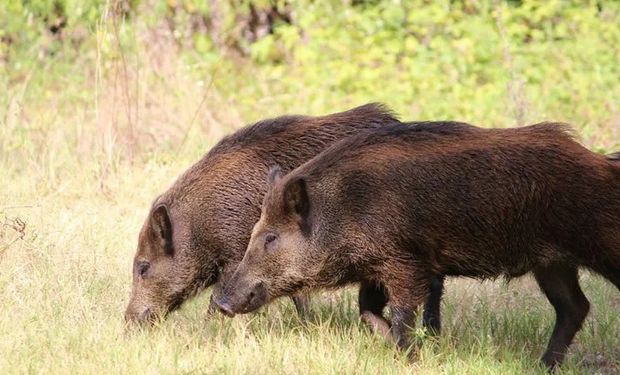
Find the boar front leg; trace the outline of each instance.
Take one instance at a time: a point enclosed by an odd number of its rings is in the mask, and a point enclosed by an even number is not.
[[[375,282],[361,281],[358,300],[361,320],[370,328],[373,333],[381,335],[387,339],[390,334],[390,323],[383,317],[383,311],[388,302],[387,292],[381,284]],[[423,318],[423,326],[428,330],[429,334],[435,335],[440,333],[441,325],[440,307],[444,286],[444,276],[440,275],[432,278],[429,283],[429,293],[425,302]]]
[[[297,312],[301,320],[306,320],[309,318],[310,310],[310,306],[309,297],[305,295],[301,294],[297,294],[291,297],[295,306]]]
[[[386,339],[390,339],[390,324],[383,316],[383,312],[388,300],[385,289],[381,283],[379,283],[368,281],[362,281],[360,285],[359,296],[358,296],[360,315],[361,320],[370,328],[371,332],[381,335]]]
[[[214,315],[218,310],[218,308],[214,301],[219,297],[222,291],[221,285],[218,281],[216,283],[212,285],[212,292],[208,308],[207,313],[210,316]]]
[[[423,317],[423,325],[431,335],[438,335],[441,330],[441,316],[440,311],[441,303],[444,287],[444,275],[440,275],[432,278],[429,284],[429,294],[425,303]]]
[[[430,281],[430,277],[423,276],[423,272],[413,269],[409,272],[406,272],[401,265],[397,275],[392,274],[390,279],[385,280],[384,283],[389,295],[389,306],[391,311],[392,331],[393,338],[399,348],[406,350],[411,346],[412,342],[411,335],[415,325],[418,307],[423,303],[428,294],[428,286]],[[415,352],[411,351],[411,357],[414,357]]]

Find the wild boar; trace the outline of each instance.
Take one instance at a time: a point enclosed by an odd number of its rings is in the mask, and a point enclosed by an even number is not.
[[[513,278],[532,272],[540,287],[556,311],[556,324],[542,360],[549,368],[560,364],[589,310],[589,303],[579,286],[578,269],[584,267],[602,275],[620,289],[620,233],[617,229],[620,218],[620,164],[588,150],[575,141],[564,124],[544,123],[516,129],[480,129],[452,137],[441,136],[398,124],[369,131],[341,141],[286,175],[277,167],[269,174],[270,186],[264,198],[260,219],[253,228],[246,254],[215,303],[227,315],[250,312],[278,297],[320,288],[332,288],[361,281],[377,283],[385,288],[391,313],[391,334],[399,347],[408,347],[417,308],[429,294],[429,281],[440,276],[463,276],[483,279],[500,277]]]
[[[318,117],[288,116],[262,121],[242,129],[222,140],[201,159],[178,178],[176,182],[153,203],[139,236],[138,245],[133,264],[133,288],[125,316],[127,322],[150,322],[156,317],[162,317],[179,307],[183,302],[210,286],[215,285],[214,295],[217,295],[219,286],[232,272],[244,254],[252,227],[259,218],[262,199],[267,189],[267,183],[264,177],[271,165],[278,163],[285,170],[290,170],[314,156],[334,142],[363,130],[399,122],[384,105],[369,104],[344,112]],[[381,297],[381,288],[372,285],[361,295],[366,297],[366,305]],[[305,298],[293,297],[298,311],[305,310]]]

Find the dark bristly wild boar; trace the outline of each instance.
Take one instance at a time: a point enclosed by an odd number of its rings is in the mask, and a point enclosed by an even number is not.
[[[161,317],[180,306],[185,300],[212,285],[216,288],[231,274],[243,257],[254,223],[259,219],[262,200],[267,188],[266,174],[271,165],[278,164],[286,171],[298,166],[335,142],[360,131],[398,122],[383,105],[369,104],[348,111],[320,117],[288,116],[262,121],[240,130],[219,142],[207,155],[181,175],[169,189],[155,200],[139,235],[138,248],[134,258],[132,295],[125,314],[127,322],[150,322],[156,317]],[[364,294],[370,300],[380,300],[381,289],[368,287]],[[295,296],[296,308],[304,310],[305,298]]]
[[[600,274],[620,288],[620,165],[584,148],[571,137],[565,125],[545,123],[516,129],[481,129],[463,134],[457,138],[427,134],[403,125],[393,125],[343,140],[283,177],[277,168],[270,174],[272,182],[264,200],[260,219],[254,227],[246,254],[216,302],[227,315],[251,311],[277,297],[316,288],[335,287],[361,280],[372,280],[383,285],[389,297],[393,338],[400,347],[408,347],[417,308],[427,296],[429,280],[439,275],[472,277],[481,279],[501,277],[514,278],[531,271],[557,313],[555,327],[542,361],[551,368],[561,363],[572,340],[589,311],[589,303],[579,286],[578,268],[584,267]]]

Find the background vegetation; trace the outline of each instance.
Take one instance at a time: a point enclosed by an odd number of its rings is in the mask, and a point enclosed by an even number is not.
[[[298,322],[287,303],[277,304],[254,316],[228,320],[206,316],[207,295],[194,300],[156,329],[124,337],[121,317],[129,295],[131,263],[139,227],[153,198],[222,136],[249,122],[286,113],[322,114],[339,111],[370,101],[385,101],[405,119],[457,119],[485,126],[505,127],[547,120],[571,122],[585,144],[601,153],[620,149],[620,3],[613,1],[518,1],[260,0],[13,0],[0,2],[0,268],[0,372],[159,373],[411,373],[541,373],[537,360],[551,331],[552,309],[528,277],[510,284],[451,280],[445,304],[445,331],[438,340],[425,340],[419,361],[411,365],[359,325],[352,291],[325,293],[315,299],[316,316],[308,325]],[[620,294],[602,280],[586,274],[583,282],[594,309],[571,350],[563,373],[620,373]]]

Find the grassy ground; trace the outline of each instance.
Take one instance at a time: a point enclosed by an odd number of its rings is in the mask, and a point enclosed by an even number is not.
[[[208,293],[192,301],[153,330],[124,335],[122,316],[129,296],[131,264],[139,228],[153,199],[222,136],[247,122],[288,112],[319,114],[342,110],[370,101],[384,101],[398,110],[404,119],[459,119],[487,126],[511,126],[524,122],[556,120],[572,123],[587,147],[606,152],[620,149],[620,81],[620,9],[611,1],[600,14],[595,3],[583,11],[576,5],[564,11],[560,2],[542,2],[548,9],[532,1],[516,11],[493,12],[481,1],[481,10],[450,13],[448,7],[427,2],[412,11],[414,32],[394,35],[373,14],[325,9],[311,1],[301,16],[305,29],[292,39],[291,55],[276,63],[231,58],[214,52],[196,53],[197,45],[186,48],[159,23],[136,18],[132,24],[117,24],[103,14],[75,53],[68,42],[47,55],[30,43],[9,59],[0,56],[0,357],[0,373],[367,373],[527,374],[545,373],[538,363],[553,324],[553,310],[529,278],[506,283],[449,280],[444,306],[444,331],[438,339],[424,338],[418,362],[410,363],[359,324],[354,290],[317,295],[313,300],[314,316],[308,323],[299,322],[287,300],[274,304],[255,315],[227,319],[207,316]],[[583,286],[593,308],[559,373],[620,374],[620,292],[598,277],[583,274]],[[522,27],[524,19],[537,22],[543,26],[535,33]],[[394,33],[402,30],[399,18]],[[345,3],[332,1],[334,8]]]
[[[124,336],[122,317],[130,287],[130,271],[137,233],[152,198],[167,185],[190,160],[157,161],[156,155],[150,161],[135,167],[124,163],[110,170],[103,183],[98,168],[89,164],[58,171],[55,179],[37,179],[38,168],[46,168],[30,161],[1,168],[0,215],[0,302],[3,307],[0,316],[0,373],[129,373],[407,373],[414,369],[419,373],[491,373],[502,374],[543,373],[537,361],[545,347],[553,322],[552,309],[530,279],[518,280],[506,285],[502,282],[482,283],[464,280],[450,280],[444,306],[444,332],[438,340],[425,339],[418,363],[410,364],[359,324],[353,291],[323,294],[314,300],[315,316],[305,325],[296,318],[290,303],[283,301],[253,316],[230,319],[206,316],[207,294],[191,302],[155,329]],[[584,288],[594,307],[583,329],[578,335],[561,373],[590,373],[613,374],[620,370],[620,293],[600,278],[585,275]]]

